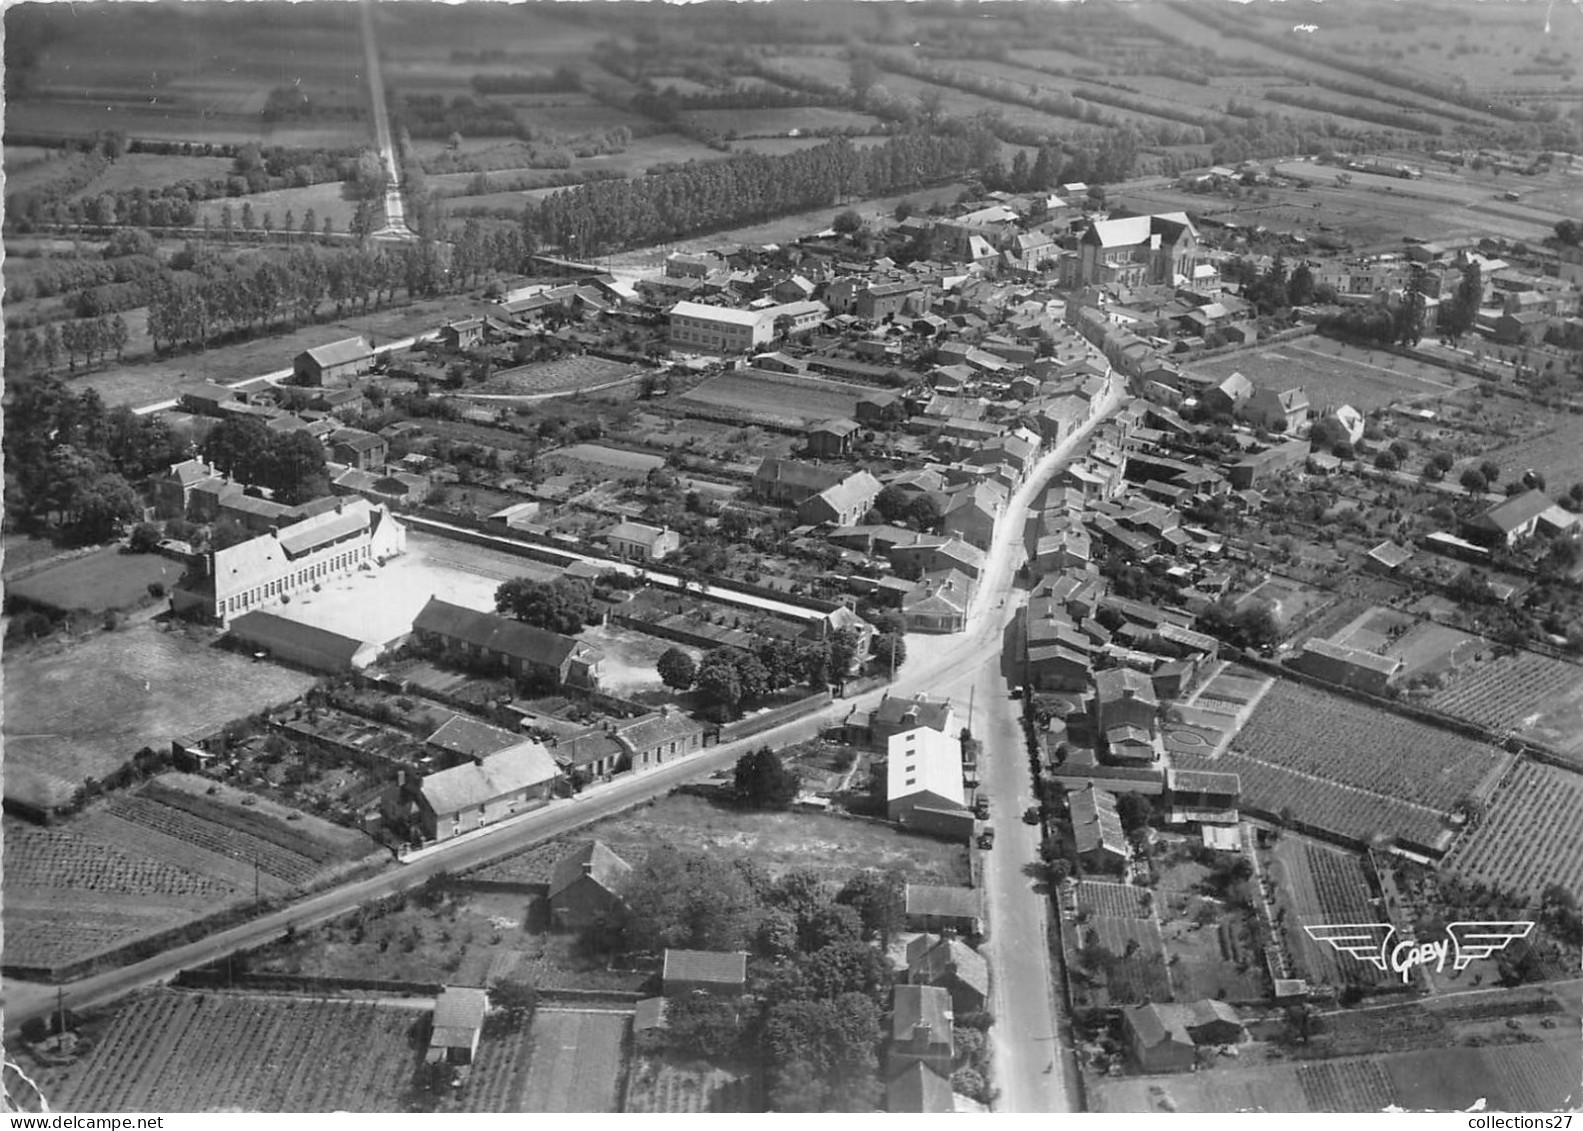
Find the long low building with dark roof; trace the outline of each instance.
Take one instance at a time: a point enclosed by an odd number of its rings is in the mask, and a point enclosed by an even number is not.
[[[560,685],[597,687],[603,653],[581,641],[496,614],[459,606],[435,597],[430,599],[413,622],[413,634],[418,643],[464,664],[494,666],[520,679],[546,678]]]

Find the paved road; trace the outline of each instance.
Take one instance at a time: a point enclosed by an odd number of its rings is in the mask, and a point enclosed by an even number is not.
[[[996,983],[995,1064],[1001,1111],[1073,1111],[1075,1107],[1056,1047],[1066,1025],[1058,1010],[1047,939],[1047,901],[1024,870],[1037,861],[1037,832],[1019,821],[1031,798],[1031,786],[1014,708],[1001,669],[1003,633],[1021,595],[1012,593],[1026,516],[1041,487],[1094,426],[1120,404],[1116,396],[1087,427],[1041,460],[1025,485],[1015,493],[999,523],[965,632],[947,637],[911,636],[908,659],[894,684],[859,697],[837,700],[821,711],[735,743],[724,744],[678,763],[590,788],[578,798],[556,802],[457,843],[444,845],[399,869],[311,896],[285,909],[136,964],[81,980],[64,987],[64,1005],[77,1010],[103,1004],[135,989],[169,979],[177,972],[277,938],[289,927],[305,928],[395,892],[414,889],[439,871],[462,871],[565,833],[667,791],[688,780],[729,768],[741,753],[764,744],[784,747],[814,735],[852,711],[867,711],[888,693],[947,695],[963,710],[973,701],[975,727],[987,740],[981,773],[988,790],[1000,839],[987,857],[985,878],[990,933],[989,952]],[[4,987],[4,1013],[8,1032],[55,1007],[56,987],[10,980]]]
[[[370,234],[376,239],[407,240],[415,238],[404,219],[404,203],[401,191],[401,173],[389,125],[385,87],[383,83],[373,20],[374,0],[364,0],[361,5],[362,31],[370,98],[376,133],[376,143],[385,166],[387,185],[384,202],[386,219],[384,226]]]

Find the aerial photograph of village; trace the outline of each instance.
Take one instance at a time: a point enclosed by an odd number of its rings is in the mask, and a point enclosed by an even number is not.
[[[801,1113],[1561,1113],[1583,1105],[1583,3],[1439,0],[762,3],[10,2],[4,18],[3,1110],[19,1112]]]

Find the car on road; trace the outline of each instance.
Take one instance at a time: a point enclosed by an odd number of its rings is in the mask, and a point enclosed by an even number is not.
[[[975,817],[980,820],[987,820],[989,813],[989,799],[987,795],[981,793],[976,796],[973,810]]]
[[[1039,806],[1035,805],[1027,808],[1023,815],[1023,822],[1030,825],[1038,825],[1042,819],[1041,811]]]
[[[987,827],[982,830],[978,837],[978,846],[984,850],[992,849],[995,838],[995,831],[993,827]]]

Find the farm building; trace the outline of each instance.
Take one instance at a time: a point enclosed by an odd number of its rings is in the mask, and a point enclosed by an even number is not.
[[[548,888],[548,895],[551,917],[558,928],[574,930],[614,920],[626,912],[624,895],[633,871],[632,866],[599,841],[595,840],[561,858],[554,866]]]
[[[901,984],[893,988],[891,1042],[888,1053],[888,1067],[891,1074],[899,1073],[909,1062],[919,1061],[949,1072],[954,1052],[952,1024],[954,1016],[949,993],[943,988],[931,985]]]
[[[543,745],[531,740],[417,779],[403,772],[384,800],[386,817],[426,843],[446,840],[548,802],[559,769]]]
[[[982,932],[982,895],[978,889],[943,885],[907,884],[904,893],[904,908],[909,930],[942,932],[949,931],[962,935],[976,935]]]
[[[1403,660],[1333,643],[1327,640],[1311,639],[1304,642],[1301,654],[1290,662],[1296,670],[1334,684],[1382,696],[1386,694],[1390,685],[1405,667]]]
[[[668,527],[656,527],[638,522],[626,521],[618,524],[604,533],[608,547],[615,556],[623,560],[641,562],[658,561],[677,551],[680,546],[680,534]]]
[[[435,1002],[429,1046],[425,1059],[429,1063],[443,1063],[461,1066],[471,1065],[476,1054],[488,1007],[488,997],[485,989],[447,986],[442,989]]]
[[[987,961],[981,954],[956,937],[923,934],[908,943],[906,980],[912,983],[942,987],[949,993],[953,1008],[959,1015],[985,1009],[989,991],[989,973]]]
[[[330,673],[341,673],[365,667],[380,655],[380,644],[366,642],[255,609],[230,622],[228,638],[249,652],[264,653],[277,662],[314,671]]]
[[[746,986],[746,954],[739,952],[719,952],[666,948],[663,959],[662,978],[664,992],[667,997],[690,993],[710,993],[734,996],[742,994]]]
[[[1123,1024],[1128,1046],[1141,1069],[1146,1072],[1172,1072],[1193,1070],[1197,1060],[1197,1047],[1201,1044],[1236,1044],[1241,1038],[1244,1029],[1236,1010],[1222,1001],[1206,1000],[1182,1004],[1153,1003],[1123,1011]]]
[[[424,607],[413,622],[413,635],[419,644],[466,665],[483,665],[502,670],[519,679],[542,679],[566,686],[597,688],[603,653],[583,642],[501,616],[455,605],[434,597]]]
[[[964,841],[972,838],[974,818],[965,805],[961,742],[956,736],[920,726],[891,736],[887,743],[887,818],[908,828]]]
[[[301,352],[293,360],[293,378],[297,385],[322,386],[345,381],[370,371],[374,365],[375,355],[373,349],[362,336],[342,340]]]
[[[358,498],[336,499],[335,508],[231,546],[208,552],[172,592],[172,612],[195,615],[226,625],[233,618],[251,609],[272,605],[332,577],[350,575],[363,566],[404,552],[406,531],[386,507]]]

